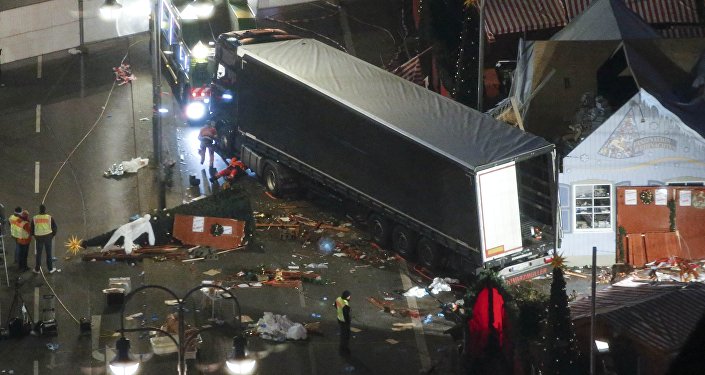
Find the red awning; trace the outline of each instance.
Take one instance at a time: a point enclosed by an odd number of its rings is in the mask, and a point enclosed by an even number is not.
[[[543,29],[554,27],[564,26],[566,17],[563,6],[560,0],[487,0],[484,11],[486,31],[490,39],[495,35]]]
[[[697,23],[698,19],[696,3],[696,0],[626,0],[626,5],[648,23],[652,24],[657,23]],[[565,4],[566,14],[569,20],[572,19],[587,8],[592,0],[564,0]]]
[[[666,29],[658,30],[659,33],[665,38],[673,39],[674,38],[701,38],[705,37],[705,27],[701,26],[688,26],[680,25],[678,26],[672,26]]]
[[[697,23],[698,21],[696,4],[696,0],[628,0],[627,5],[644,19],[647,23]]]

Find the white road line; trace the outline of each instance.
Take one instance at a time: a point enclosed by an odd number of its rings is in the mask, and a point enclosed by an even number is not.
[[[414,328],[414,335],[418,350],[421,369],[425,370],[429,369],[431,363],[427,345],[424,338],[424,334],[423,325],[419,317],[411,318]],[[405,261],[401,261],[400,267],[400,276],[403,289],[406,290],[410,289],[412,285],[411,281],[407,275],[401,271],[402,270],[407,269]],[[418,310],[418,308],[415,297],[406,297],[408,307],[412,310]]]
[[[100,337],[99,335],[101,326],[102,316],[100,315],[91,315],[91,349],[94,351],[99,349],[99,341]]]
[[[41,104],[37,104],[36,109],[35,131],[36,133],[40,133],[41,113]]]
[[[39,183],[40,167],[40,163],[41,162],[37,161],[35,163],[35,183],[34,185],[35,189],[35,193],[39,193]]]
[[[31,316],[38,322],[40,318],[39,315],[39,287],[35,287],[34,292],[33,300],[34,304],[33,314],[35,315]]]
[[[309,359],[311,366],[311,370],[310,374],[313,375],[317,375],[317,369],[315,360],[315,356],[314,349],[312,343],[309,343],[309,345],[307,345],[308,349]]]
[[[37,58],[37,77],[38,79],[42,78],[42,55],[39,55]]]
[[[38,375],[39,373],[39,364],[37,360],[36,359],[33,363],[33,373],[34,375]]]
[[[304,308],[306,307],[306,303],[305,298],[303,291],[303,285],[302,288],[299,289],[299,297],[300,305],[303,309]]]

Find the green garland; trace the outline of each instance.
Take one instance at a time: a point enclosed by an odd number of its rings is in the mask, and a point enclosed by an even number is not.
[[[625,257],[624,238],[627,234],[626,230],[623,226],[619,226],[618,229],[617,245],[618,251],[618,262],[622,263],[625,261]]]

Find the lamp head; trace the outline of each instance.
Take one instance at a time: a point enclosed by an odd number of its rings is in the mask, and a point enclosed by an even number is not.
[[[116,349],[117,353],[114,359],[111,361],[109,366],[112,373],[116,375],[133,375],[138,369],[139,363],[129,358],[130,341],[122,335],[116,343]]]
[[[105,2],[100,8],[100,15],[102,19],[108,20],[112,20],[117,19],[122,9],[122,5],[115,0],[105,0]]]
[[[210,18],[213,14],[214,10],[214,5],[212,0],[193,0],[190,5],[195,9],[196,15],[198,19],[206,19]]]
[[[241,375],[248,375],[254,373],[256,366],[256,360],[248,355],[247,356],[246,349],[247,341],[245,337],[241,335],[238,335],[233,338],[233,356],[227,360],[226,364],[228,369],[232,374]]]

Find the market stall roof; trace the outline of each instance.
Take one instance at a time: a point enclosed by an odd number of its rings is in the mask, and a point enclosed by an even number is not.
[[[628,64],[637,86],[643,89],[653,96],[667,109],[679,118],[682,122],[705,138],[705,96],[699,94],[693,84],[697,74],[705,74],[705,72],[687,72],[679,68],[663,51],[663,45],[646,41],[638,42],[630,41],[623,44],[624,49]],[[703,64],[705,57],[705,42],[700,47],[693,50],[689,47],[684,47],[696,55],[700,54],[700,64],[696,65],[696,69]]]
[[[623,1],[619,0],[620,3],[626,3],[626,6],[638,15],[642,19],[649,23],[679,23],[690,24],[699,23],[698,19],[697,0],[651,0],[647,1],[641,0],[629,0]],[[594,0],[564,0],[567,18],[571,20],[586,10]]]
[[[551,40],[559,41],[574,40],[613,40],[646,39],[660,38],[659,34],[645,21],[621,0],[596,0],[588,8],[574,19],[564,28],[553,36]]]
[[[536,30],[562,26],[566,24],[565,10],[560,0],[486,0],[485,9],[485,31],[490,38],[496,35]]]
[[[666,353],[673,353],[680,349],[690,333],[695,327],[705,311],[705,285],[701,283],[674,283],[651,284],[645,283],[637,287],[610,286],[596,292],[595,305],[595,312],[599,320],[606,322],[614,329],[629,335],[654,348]],[[588,297],[570,303],[572,321],[590,319],[592,303]]]
[[[397,76],[311,38],[238,46],[238,54],[261,62],[376,121],[382,126],[399,133],[471,170],[476,171],[514,160],[520,160],[553,150],[553,145],[541,138],[524,132]]]

